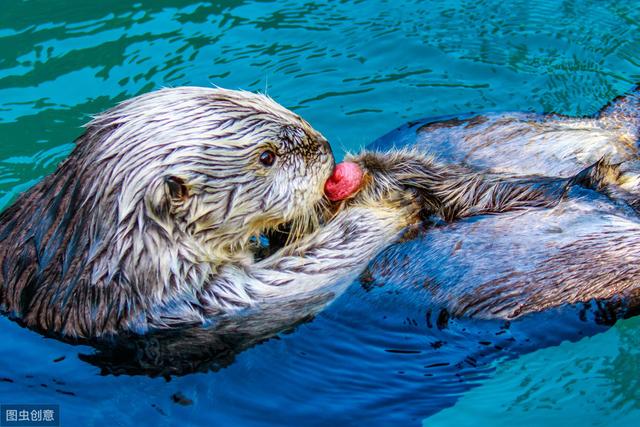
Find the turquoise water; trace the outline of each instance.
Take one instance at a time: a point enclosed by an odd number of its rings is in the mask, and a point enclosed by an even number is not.
[[[126,98],[164,86],[213,85],[264,92],[305,117],[330,140],[338,159],[348,150],[355,151],[400,123],[426,116],[492,110],[552,111],[575,115],[590,114],[640,80],[640,2],[594,1],[445,1],[239,2],[146,1],[140,2],[20,1],[4,0],[0,14],[0,203],[4,208],[12,198],[51,171],[70,152],[72,142],[90,116]],[[0,402],[60,403],[64,425],[195,425],[326,424],[475,425],[636,425],[640,410],[638,318],[620,322],[606,332],[578,341],[535,351],[511,360],[495,360],[488,369],[468,379],[476,388],[458,390],[425,376],[425,358],[430,358],[430,341],[413,317],[416,307],[397,305],[390,308],[383,294],[370,295],[355,286],[311,323],[238,355],[234,363],[220,371],[171,379],[100,375],[100,369],[80,361],[77,356],[92,350],[45,339],[3,318],[0,322]],[[387,350],[411,346],[421,354],[404,354]],[[174,393],[180,393],[190,401],[173,402]]]

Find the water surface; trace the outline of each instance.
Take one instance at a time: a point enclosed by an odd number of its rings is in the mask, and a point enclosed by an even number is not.
[[[31,1],[4,0],[0,14],[0,207],[4,207],[19,193],[50,172],[71,151],[73,141],[90,116],[126,98],[164,86],[211,85],[265,92],[306,118],[331,141],[338,158],[361,147],[401,123],[423,116],[494,110],[552,111],[574,115],[590,114],[640,80],[640,3],[611,1],[403,1],[278,2],[240,1],[203,2],[160,0],[135,2]],[[234,363],[220,371],[165,380],[140,376],[100,376],[100,369],[78,360],[78,354],[92,351],[43,338],[3,318],[0,322],[0,402],[60,403],[64,425],[195,425],[330,424],[471,425],[636,425],[640,410],[638,318],[620,322],[606,333],[544,349],[470,373],[464,379],[477,388],[458,387],[450,375],[427,376],[439,349],[422,313],[406,299],[390,308],[384,292],[371,294],[356,285],[314,321],[238,355]]]

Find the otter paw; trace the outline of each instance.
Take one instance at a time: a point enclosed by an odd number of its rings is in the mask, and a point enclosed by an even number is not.
[[[421,212],[423,207],[418,194],[412,189],[408,189],[406,190],[401,190],[389,192],[387,197],[382,201],[387,205],[397,210],[402,221],[406,227],[406,225],[415,224],[421,221]]]

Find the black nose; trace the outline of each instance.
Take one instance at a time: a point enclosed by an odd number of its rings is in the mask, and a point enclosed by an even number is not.
[[[333,156],[332,150],[330,145],[328,141],[323,137],[320,137],[320,141],[319,141],[323,150],[326,151],[327,154],[331,154]]]
[[[335,158],[332,151],[331,147],[329,143],[324,137],[320,137],[319,140],[320,151],[324,153],[329,157],[332,163],[332,171],[335,166]]]

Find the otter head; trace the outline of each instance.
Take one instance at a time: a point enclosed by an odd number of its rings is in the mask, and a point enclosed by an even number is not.
[[[97,116],[78,139],[75,149],[56,171],[25,193],[0,215],[0,258],[3,267],[0,276],[0,309],[23,319],[27,325],[68,335],[90,337],[125,329],[143,331],[150,317],[157,324],[170,321],[162,313],[183,307],[178,318],[200,315],[188,308],[198,304],[196,294],[224,262],[241,262],[252,255],[246,250],[254,235],[282,224],[308,218],[323,201],[323,187],[335,164],[327,141],[305,121],[267,97],[246,92],[194,87],[166,89],[133,98]]]
[[[152,222],[169,239],[189,238],[213,260],[221,261],[241,251],[255,235],[288,222],[303,223],[314,217],[314,212],[323,199],[323,185],[332,172],[334,160],[326,139],[301,118],[264,95],[213,88],[184,87],[162,90],[133,98],[98,116],[89,124],[84,143],[93,145],[88,151],[87,165],[117,195],[118,219],[125,223],[123,230],[139,226],[139,222]]]

